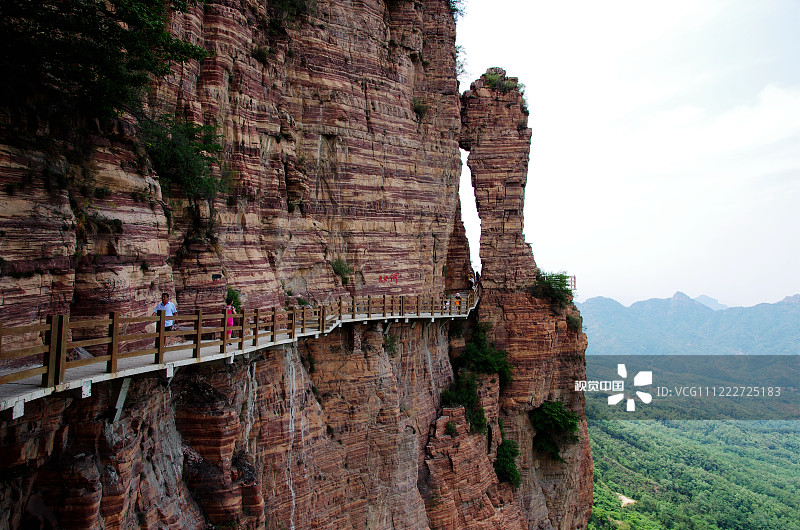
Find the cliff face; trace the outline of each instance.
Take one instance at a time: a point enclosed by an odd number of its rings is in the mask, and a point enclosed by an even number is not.
[[[581,370],[585,336],[567,333],[565,322],[520,289],[533,282],[537,268],[522,235],[522,204],[530,131],[523,125],[518,92],[477,88],[460,99],[455,74],[455,25],[447,1],[318,0],[312,13],[276,32],[263,2],[212,0],[170,18],[171,32],[211,52],[207,59],[177,67],[154,87],[149,103],[154,113],[178,112],[197,122],[220,126],[230,190],[211,203],[190,203],[175,188],[169,197],[137,148],[135,124],[125,120],[84,123],[81,146],[40,147],[48,128],[33,117],[12,124],[13,113],[1,113],[3,131],[25,131],[0,137],[0,246],[2,257],[0,320],[6,325],[28,324],[50,314],[99,315],[115,309],[127,314],[149,314],[162,291],[174,292],[178,308],[219,309],[228,285],[240,290],[246,308],[282,305],[298,295],[312,302],[345,294],[391,294],[466,288],[468,253],[458,204],[459,142],[468,149],[482,222],[483,297],[478,318],[494,323],[492,333],[516,366],[512,386],[501,393],[492,377],[481,378],[480,393],[492,435],[470,434],[462,409],[439,410],[441,392],[454,380],[450,359],[465,342],[441,323],[349,325],[330,335],[229,365],[203,365],[178,371],[173,379],[135,378],[118,422],[107,421],[119,384],[97,385],[88,400],[62,394],[28,404],[22,419],[0,422],[0,529],[54,521],[69,528],[202,528],[207,524],[264,528],[574,528],[584,524],[591,497],[591,469],[584,423],[582,443],[569,448],[561,465],[535,457],[526,412],[547,399],[560,399],[577,410],[582,406],[556,390]],[[502,417],[508,436],[520,442],[523,485],[516,490],[498,481],[492,468]],[[355,269],[345,286],[330,264],[341,257]]]
[[[329,264],[341,256],[356,270],[350,289],[378,294],[443,289],[446,260],[457,212],[459,97],[455,73],[455,24],[445,1],[420,3],[371,0],[353,6],[345,2],[316,2],[313,13],[277,32],[270,31],[270,16],[260,2],[208,2],[173,16],[170,29],[178,36],[209,51],[208,59],[173,67],[173,73],[158,84],[150,102],[154,114],[177,112],[198,123],[216,124],[222,136],[230,193],[211,204],[190,205],[175,189],[170,200],[141,161],[134,144],[135,128],[126,122],[90,123],[85,134],[89,144],[62,154],[37,149],[9,134],[0,147],[3,191],[11,194],[0,209],[4,274],[0,279],[4,295],[0,316],[8,326],[61,310],[78,315],[104,314],[115,308],[131,314],[148,312],[162,290],[175,292],[177,307],[220,308],[228,283],[241,291],[244,304],[257,308],[283,302],[287,294],[300,294],[310,301],[346,293]],[[32,121],[22,126],[35,137],[40,124]],[[380,277],[396,274],[396,282],[380,282]]]
[[[501,415],[509,438],[518,443],[521,455],[518,460],[523,484],[514,494],[531,528],[577,528],[586,526],[592,503],[592,464],[582,396],[572,391],[575,380],[585,379],[584,352],[587,344],[585,334],[569,330],[565,315],[578,313],[574,306],[555,310],[550,299],[533,297],[529,288],[535,284],[537,269],[531,251],[522,234],[522,216],[531,131],[527,126],[527,110],[515,78],[507,78],[503,69],[495,68],[480,77],[462,97],[463,111],[462,146],[470,151],[468,161],[476,194],[476,203],[481,222],[482,297],[478,312],[478,319],[492,324],[491,337],[499,347],[506,350],[514,367],[513,380],[500,396]],[[561,449],[563,464],[533,450],[533,439],[536,434],[527,414],[546,401],[558,401],[580,415],[580,441]]]

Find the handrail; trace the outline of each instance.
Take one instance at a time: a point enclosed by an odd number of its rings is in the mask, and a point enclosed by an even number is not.
[[[28,359],[28,363],[18,368],[7,368],[0,371],[0,391],[8,389],[8,383],[24,383],[29,389],[38,387],[38,391],[28,390],[27,398],[34,399],[57,391],[79,387],[87,381],[97,381],[129,376],[132,369],[138,373],[162,369],[169,364],[179,365],[217,360],[244,354],[296,341],[300,338],[327,334],[343,323],[393,319],[446,318],[465,318],[476,305],[479,297],[474,290],[446,295],[371,295],[332,299],[318,306],[304,306],[281,309],[275,307],[258,309],[237,314],[216,313],[208,314],[199,309],[189,313],[170,316],[179,329],[168,331],[163,327],[166,317],[163,311],[154,316],[123,316],[115,310],[107,317],[72,320],[69,315],[50,315],[44,324],[6,327],[0,321],[0,361]],[[9,397],[0,394],[0,410],[14,407],[13,417],[21,416],[26,397],[24,393]],[[69,378],[68,370],[104,363],[104,367],[87,378]],[[10,350],[3,347],[3,338],[29,335],[23,346]],[[92,357],[69,360],[67,353],[78,347],[93,349]],[[121,370],[119,362],[138,357],[136,366]],[[185,351],[185,356],[173,362],[167,361],[167,354]],[[80,338],[73,337],[72,330],[81,330]],[[156,324],[156,331],[147,331],[146,326]],[[179,344],[170,344],[168,339],[179,340]],[[40,383],[31,379],[41,375]],[[152,356],[142,364],[144,356]]]

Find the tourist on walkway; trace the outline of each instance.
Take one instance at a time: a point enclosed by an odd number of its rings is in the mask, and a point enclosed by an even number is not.
[[[171,317],[177,313],[177,309],[173,302],[169,301],[169,294],[165,292],[161,296],[161,302],[158,304],[153,312],[153,315],[157,315],[159,310],[164,310],[166,317]],[[173,319],[169,319],[165,321],[165,330],[169,331],[173,330]]]
[[[230,297],[226,297],[226,314],[231,315],[236,314],[236,310],[233,304],[233,299]],[[230,339],[232,334],[232,329],[234,320],[233,316],[227,316],[227,338]]]

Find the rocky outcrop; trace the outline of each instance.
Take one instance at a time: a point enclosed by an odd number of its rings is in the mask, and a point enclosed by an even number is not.
[[[3,448],[2,474],[4,478],[0,485],[0,528],[39,527],[39,521],[57,521],[60,528],[201,528],[204,524],[203,513],[187,489],[184,474],[184,454],[180,435],[176,429],[168,388],[156,379],[142,379],[130,387],[124,416],[116,423],[105,422],[114,388],[111,384],[101,386],[92,398],[84,401],[63,397],[45,399],[32,402],[21,420],[0,423],[0,438]]]
[[[501,68],[491,68],[462,95],[462,128],[460,140],[461,147],[470,152],[467,164],[470,168],[478,212],[481,219],[480,256],[482,262],[481,281],[483,288],[520,288],[533,284],[537,271],[530,246],[523,240],[523,220],[524,194],[531,137],[531,131],[527,126],[528,111],[516,78],[507,77]]]
[[[167,190],[143,157],[133,118],[82,123],[70,137],[52,141],[48,124],[0,108],[0,320],[8,326],[35,322],[54,312],[86,317],[116,310],[128,315],[148,315],[162,290],[173,293],[179,309],[219,309],[228,286],[240,290],[245,308],[284,305],[301,296],[311,303],[346,294],[405,294],[466,288],[470,265],[458,200],[459,144],[471,151],[470,165],[482,220],[483,298],[479,312],[515,365],[514,382],[501,393],[493,377],[481,378],[480,398],[488,419],[487,433],[471,433],[462,408],[439,409],[441,392],[455,380],[450,360],[464,348],[461,326],[456,324],[387,322],[343,326],[330,335],[262,353],[253,359],[179,369],[174,378],[144,377],[133,381],[119,421],[110,421],[120,382],[95,385],[91,399],[59,394],[28,404],[23,418],[0,421],[0,529],[45,524],[74,528],[202,528],[208,526],[258,528],[574,528],[585,524],[592,489],[587,437],[564,452],[565,464],[549,462],[532,452],[527,412],[546,399],[560,399],[577,411],[582,404],[558,389],[581,370],[585,336],[568,332],[563,316],[523,291],[538,273],[522,233],[522,207],[530,135],[522,98],[501,71],[491,71],[461,99],[455,75],[455,23],[447,1],[320,0],[300,20],[277,23],[271,2],[210,0],[170,16],[170,31],[210,52],[204,61],[174,66],[170,75],[155,83],[147,105],[152,113],[178,113],[194,122],[219,126],[225,162],[214,170],[227,177],[229,190],[212,201],[188,200],[177,187]],[[520,443],[523,485],[516,489],[498,480],[492,466],[501,439],[499,420],[504,419],[506,435]],[[332,263],[341,257],[354,269],[347,283],[333,272]]]
[[[0,287],[4,294],[0,317],[6,325],[21,324],[55,311],[94,316],[116,308],[128,314],[148,314],[161,291],[173,292],[177,307],[219,309],[228,285],[240,290],[248,308],[282,304],[288,295],[301,295],[311,302],[351,291],[378,294],[443,289],[451,235],[457,216],[459,97],[455,73],[455,24],[446,2],[387,2],[370,0],[355,7],[336,1],[318,1],[310,14],[278,31],[263,3],[210,1],[171,16],[171,30],[182,39],[202,46],[211,54],[205,60],[174,66],[172,74],[159,82],[150,103],[154,114],[177,112],[197,123],[217,125],[222,136],[225,164],[217,170],[228,174],[230,191],[209,204],[184,200],[176,187],[168,198],[134,146],[135,124],[120,120],[109,123],[93,123],[69,157],[32,148],[36,135],[27,144],[17,139],[20,124],[8,124],[0,144],[0,193],[15,193],[0,212],[0,244],[4,259]],[[356,270],[345,288],[329,265],[338,258],[344,259]]]
[[[592,508],[592,463],[581,395],[572,391],[576,380],[584,379],[584,355],[587,337],[581,332],[570,331],[565,315],[578,313],[575,308],[554,308],[551,300],[534,297],[530,289],[535,283],[538,271],[528,244],[523,241],[522,213],[530,137],[524,100],[515,78],[507,77],[504,70],[492,67],[462,95],[463,111],[462,147],[470,150],[468,162],[476,192],[476,202],[481,221],[482,296],[477,319],[491,324],[490,336],[497,346],[507,351],[514,367],[512,383],[500,394],[500,413],[508,437],[518,443],[521,454],[517,461],[522,477],[522,486],[515,491],[514,497],[530,527],[568,529],[585,527]],[[559,401],[580,415],[580,442],[561,448],[561,463],[532,449],[536,433],[527,414],[546,401]]]
[[[491,449],[496,450],[497,440],[493,445],[485,435],[471,432],[471,428],[465,417],[463,406],[455,409],[444,408],[442,415],[431,427],[430,440],[427,447],[426,470],[429,475],[427,480],[428,492],[427,508],[432,528],[451,529],[470,529],[487,528],[524,529],[528,527],[516,502],[509,484],[499,482],[492,466]],[[497,386],[496,380],[489,398],[482,401],[488,417],[493,419],[496,425]]]
[[[85,400],[51,398],[38,401],[22,419],[0,425],[4,477],[0,506],[7,515],[0,528],[13,528],[34,516],[28,513],[31,492],[38,492],[61,525],[72,528],[204,528],[205,522],[239,527],[350,528],[428,528],[428,518],[418,485],[429,425],[436,420],[440,392],[452,382],[446,326],[420,323],[416,325],[355,325],[295,347],[274,350],[247,363],[204,365],[178,371],[172,381],[144,378],[133,381],[120,420],[109,424],[108,410],[114,387],[109,385]],[[388,333],[397,336],[395,349],[387,351],[384,345]],[[487,458],[478,450],[471,458]]]

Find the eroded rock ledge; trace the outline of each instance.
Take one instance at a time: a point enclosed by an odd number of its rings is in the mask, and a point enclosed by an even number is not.
[[[455,73],[455,24],[447,1],[318,0],[315,12],[277,37],[262,30],[269,21],[263,2],[211,0],[169,20],[172,32],[213,52],[207,60],[178,67],[156,85],[150,105],[165,112],[178,110],[198,123],[219,124],[227,160],[235,173],[230,192],[193,210],[176,189],[170,199],[137,154],[135,125],[124,120],[90,124],[81,160],[43,149],[10,133],[17,126],[38,134],[47,127],[0,122],[0,248],[3,252],[0,317],[5,325],[26,324],[58,311],[78,316],[149,313],[162,290],[174,293],[179,308],[219,309],[227,286],[238,288],[248,308],[317,300],[348,293],[380,295],[467,288],[468,252],[458,204],[459,144],[467,148],[482,222],[483,297],[477,318],[493,323],[492,335],[516,366],[513,383],[502,392],[491,376],[480,379],[480,395],[489,423],[489,435],[470,434],[462,408],[440,410],[440,395],[455,379],[450,361],[465,340],[441,323],[348,325],[329,336],[266,352],[258,358],[179,370],[171,380],[148,377],[134,379],[120,421],[107,421],[118,383],[96,386],[86,401],[64,393],[28,404],[22,419],[0,419],[0,529],[40,524],[73,528],[425,528],[576,528],[585,526],[591,501],[591,465],[584,422],[581,442],[564,452],[565,464],[548,461],[533,452],[527,412],[545,400],[562,400],[573,410],[583,410],[564,384],[580,376],[585,336],[567,330],[565,316],[525,291],[538,272],[522,233],[522,211],[530,136],[523,99],[501,70],[491,70],[460,98]],[[492,466],[500,439],[500,418],[508,436],[520,443],[523,485],[516,490],[498,481]],[[355,269],[348,285],[334,273],[330,263],[341,256]],[[192,228],[198,219],[216,228],[210,236]]]

